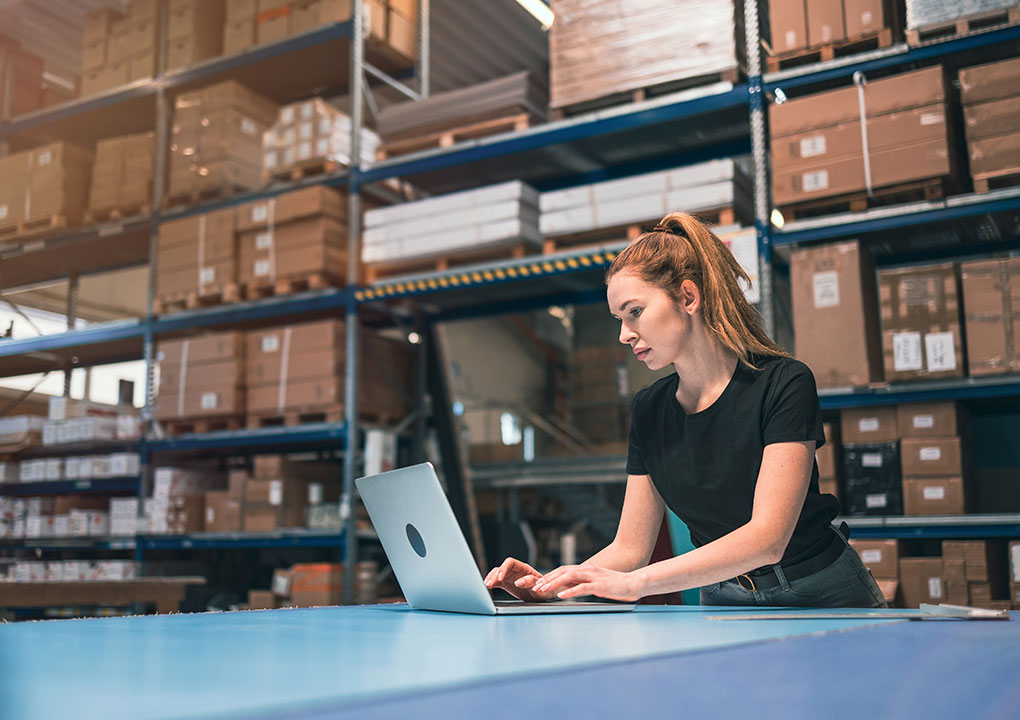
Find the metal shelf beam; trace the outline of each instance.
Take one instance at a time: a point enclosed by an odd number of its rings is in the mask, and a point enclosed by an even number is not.
[[[1020,514],[996,514],[980,515],[972,514],[956,516],[876,517],[857,517],[841,518],[836,521],[845,520],[852,529],[853,537],[862,538],[914,539],[937,538],[953,539],[959,538],[1020,537]]]
[[[149,452],[181,452],[218,450],[253,453],[269,451],[274,447],[285,446],[320,446],[343,450],[346,446],[347,433],[345,423],[311,423],[302,425],[244,430],[229,430],[206,433],[184,434],[145,442]]]
[[[78,480],[67,480],[0,484],[0,496],[20,497],[96,493],[123,493],[128,492],[137,493],[140,478],[136,477],[111,478]]]
[[[827,389],[819,391],[819,400],[823,410],[925,402],[958,401],[1020,397],[1020,376],[1003,376],[987,378],[964,378],[956,380],[923,381],[914,383],[895,383],[885,387],[870,389]]]

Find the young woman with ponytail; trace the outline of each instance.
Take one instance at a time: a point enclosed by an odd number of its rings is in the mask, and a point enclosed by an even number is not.
[[[633,406],[627,464],[628,482],[620,524],[614,542],[581,565],[561,567],[545,575],[512,557],[486,575],[486,586],[502,588],[526,602],[591,595],[624,601],[700,587],[702,605],[842,607],[885,607],[880,589],[847,541],[848,529],[831,525],[839,510],[836,498],[819,492],[814,450],[825,442],[814,378],[807,366],[791,358],[765,334],[739,283],[750,281],[723,243],[692,215],[673,212],[620,253],[607,272],[609,310],[621,323],[620,339],[653,371],[673,365],[675,372],[636,394]],[[695,549],[672,559],[648,564],[667,505],[688,525]]]

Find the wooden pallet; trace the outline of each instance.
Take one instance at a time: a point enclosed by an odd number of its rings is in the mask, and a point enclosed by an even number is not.
[[[766,61],[768,72],[775,72],[809,64],[833,60],[834,58],[847,56],[862,52],[889,47],[893,44],[893,28],[884,28],[876,33],[846,39],[809,48],[792,51],[767,57]]]
[[[279,426],[295,426],[310,423],[320,423],[324,422],[335,423],[342,422],[345,417],[345,408],[343,404],[334,403],[333,404],[306,406],[291,408],[281,411],[270,411],[249,413],[247,417],[247,428],[252,429]],[[386,414],[361,411],[358,416],[362,421],[384,425],[391,425],[398,419]]]
[[[746,74],[742,66],[723,71],[646,86],[632,90],[614,93],[578,102],[565,104],[549,110],[549,120],[554,121],[611,107],[641,102],[648,99],[718,82],[739,83]]]
[[[364,269],[365,283],[370,284],[384,280],[410,275],[433,272],[447,272],[463,266],[483,262],[525,258],[529,253],[530,245],[523,243],[470,250],[423,258],[367,264]]]
[[[50,231],[66,229],[69,224],[67,216],[62,214],[54,214],[21,221],[0,227],[0,239],[6,239],[36,235]]]
[[[974,174],[973,178],[974,182],[974,190],[978,193],[986,193],[992,190],[1011,186],[1020,185],[1020,168],[1015,167],[991,172]]]
[[[466,140],[495,135],[501,133],[525,130],[535,124],[535,118],[528,113],[522,112],[514,114],[480,121],[450,129],[390,140],[377,149],[377,159],[382,160],[401,155],[437,148],[445,148]]]
[[[238,302],[242,299],[241,289],[239,285],[235,283],[220,284],[202,291],[191,291],[160,296],[154,300],[154,314],[159,315],[217,305]]]
[[[254,280],[244,285],[244,298],[251,300],[274,296],[287,295],[303,291],[335,287],[343,285],[343,281],[325,273],[313,273],[279,278],[272,280]]]
[[[147,215],[151,213],[151,204],[137,204],[111,208],[97,209],[89,209],[85,215],[85,224],[96,224],[124,219],[141,215]]]
[[[218,199],[226,198],[239,193],[249,192],[253,189],[233,183],[228,183],[217,187],[178,193],[166,196],[163,203],[164,208],[196,205],[205,202]]]
[[[167,435],[177,435],[193,433],[205,433],[228,430],[242,430],[245,426],[245,416],[233,415],[231,416],[220,416],[205,418],[198,418],[165,420],[160,423]]]
[[[918,46],[964,36],[974,33],[1020,24],[1020,4],[1011,7],[980,13],[965,17],[915,28],[908,28],[905,33],[908,45],[913,46]]]
[[[864,191],[825,198],[820,198],[779,207],[786,221],[851,212],[861,212],[874,207],[902,204],[912,202],[939,200],[950,193],[951,182],[945,178],[934,178],[875,189],[871,197]]]
[[[631,241],[655,227],[661,219],[657,218],[642,222],[546,237],[543,242],[543,254],[552,254],[563,250],[616,242]],[[739,214],[732,208],[727,208],[691,213],[705,224],[712,226],[722,226],[733,225],[741,219]]]
[[[271,172],[267,170],[263,170],[263,179],[266,184],[277,182],[293,182],[320,175],[329,175],[337,173],[342,166],[338,161],[318,158],[302,162]]]

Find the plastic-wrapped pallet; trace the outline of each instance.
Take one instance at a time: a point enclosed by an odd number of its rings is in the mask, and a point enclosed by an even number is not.
[[[540,228],[544,236],[569,234],[658,219],[673,211],[696,212],[732,207],[738,215],[751,216],[753,203],[745,158],[717,160],[672,170],[663,171],[544,193],[540,201],[541,215]]]
[[[282,107],[275,125],[263,135],[263,145],[264,154],[263,165],[264,173],[269,176],[288,173],[296,167],[305,167],[334,162],[344,166],[351,165],[351,121],[348,115],[317,98]],[[364,165],[374,161],[378,142],[377,134],[365,128],[362,132],[361,158]]]
[[[1016,0],[906,0],[906,23],[908,29],[922,29],[929,26],[941,23],[945,23],[982,13],[999,10],[1017,6]]]
[[[550,30],[550,107],[560,108],[612,95],[677,81],[729,73],[741,66],[744,53],[743,0],[631,0],[553,0],[551,6],[556,19]]]
[[[538,192],[518,180],[468,191],[450,194],[366,212],[362,259],[366,264],[416,259],[484,247],[496,247],[524,242],[536,245],[540,242],[538,223]]]

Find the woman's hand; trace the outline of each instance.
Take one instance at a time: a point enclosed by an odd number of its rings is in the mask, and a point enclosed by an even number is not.
[[[534,590],[535,585],[543,578],[542,574],[526,563],[512,558],[507,558],[500,566],[491,570],[484,579],[485,586],[490,589],[501,588],[520,600],[527,602],[542,602],[556,599],[555,593],[539,593]]]
[[[593,566],[575,566],[560,567],[546,575],[534,586],[533,591],[545,596],[552,596],[561,599],[567,599],[585,595],[594,595],[601,598],[627,602],[635,602],[643,596],[642,584],[638,575],[632,572],[621,572]]]

